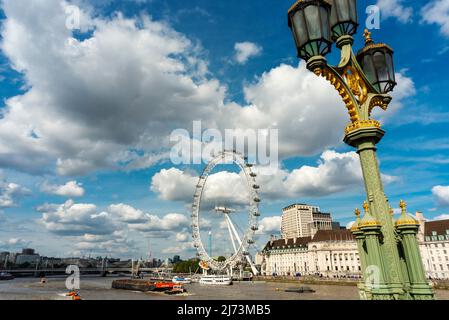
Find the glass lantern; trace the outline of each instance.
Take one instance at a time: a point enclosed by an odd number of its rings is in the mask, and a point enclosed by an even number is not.
[[[289,26],[292,31],[299,57],[307,61],[311,58],[317,56],[325,56],[330,52],[332,43],[329,19],[331,7],[327,1],[323,0],[300,0],[289,10],[288,15]]]
[[[383,94],[385,94],[393,90],[396,85],[393,58],[393,51],[387,44],[380,44],[368,43],[363,49],[358,52],[357,57],[358,62],[362,68],[367,78],[377,91]]]
[[[347,35],[353,36],[357,31],[358,24],[357,9],[357,0],[332,0],[332,5],[331,10],[330,21],[332,32],[332,36],[334,40],[335,40],[342,36]]]

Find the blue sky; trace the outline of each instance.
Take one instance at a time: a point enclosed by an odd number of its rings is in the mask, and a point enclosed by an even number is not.
[[[348,121],[344,107],[329,85],[308,72],[297,60],[285,13],[293,1],[207,1],[203,0],[183,1],[48,1],[2,1],[1,19],[0,94],[2,98],[0,124],[0,250],[16,250],[28,245],[47,255],[112,255],[124,257],[147,256],[149,238],[153,255],[163,257],[179,253],[185,257],[193,255],[189,240],[189,205],[195,180],[201,166],[174,166],[166,156],[168,135],[176,128],[191,130],[193,120],[202,120],[205,127],[264,129],[271,126],[279,129],[281,167],[276,176],[262,178],[262,192],[260,245],[278,228],[281,208],[294,202],[316,204],[343,224],[351,222],[353,209],[362,205],[364,194],[356,155],[342,143],[343,129]],[[378,150],[387,195],[395,208],[401,198],[408,202],[410,212],[421,211],[429,218],[444,218],[449,212],[449,129],[447,60],[449,53],[449,0],[415,1],[384,0],[380,1],[358,1],[360,31],[366,18],[365,7],[378,3],[382,16],[380,30],[373,30],[373,38],[387,43],[395,49],[395,61],[398,83],[390,110],[376,113],[387,133]],[[81,30],[70,30],[65,26],[68,5],[76,5],[81,11]],[[234,177],[217,177],[225,190]],[[357,50],[364,42],[359,31],[355,45]],[[336,48],[328,58],[332,62],[339,60]]]

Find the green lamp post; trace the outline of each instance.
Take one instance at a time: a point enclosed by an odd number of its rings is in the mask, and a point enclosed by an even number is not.
[[[357,149],[360,159],[365,185],[367,200],[364,206],[366,215],[360,219],[360,213],[357,209],[357,220],[351,230],[357,242],[365,283],[359,283],[361,297],[367,299],[433,299],[434,294],[426,279],[418,247],[416,221],[412,223],[408,215],[404,224],[402,216],[396,223],[390,213],[391,209],[384,191],[376,155],[376,146],[385,134],[379,122],[371,118],[372,111],[376,106],[386,110],[392,99],[388,94],[396,85],[393,61],[393,50],[386,44],[374,43],[368,30],[364,31],[365,45],[356,55],[353,51],[354,36],[358,30],[357,0],[299,0],[288,10],[288,23],[293,35],[299,58],[306,61],[308,69],[318,76],[323,76],[333,85],[340,95],[348,111],[350,122],[345,131],[345,143]],[[334,42],[341,53],[341,60],[337,67],[329,65],[325,57],[331,50]],[[366,284],[368,279],[375,279],[374,283]]]

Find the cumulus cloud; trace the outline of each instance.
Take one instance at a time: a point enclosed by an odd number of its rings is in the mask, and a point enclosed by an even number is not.
[[[6,240],[0,240],[0,248],[3,250],[9,251],[16,250],[20,250],[18,249],[29,247],[30,243],[31,242],[21,238],[10,238]]]
[[[177,242],[186,242],[190,240],[190,234],[189,234],[185,232],[180,232],[176,233],[176,234],[175,238]]]
[[[70,181],[63,185],[59,185],[49,184],[48,182],[44,182],[41,186],[41,191],[46,193],[67,197],[81,197],[84,195],[85,191],[81,184],[76,181]]]
[[[376,4],[381,10],[381,16],[384,18],[388,18],[393,17],[397,19],[402,23],[408,23],[412,21],[413,13],[413,8],[404,4],[407,1],[401,0],[378,0]]]
[[[195,249],[192,242],[183,242],[185,243],[181,243],[174,246],[170,246],[162,250],[162,253],[167,254],[187,254],[187,252],[193,253]]]
[[[260,55],[262,51],[262,47],[261,47],[255,43],[251,42],[239,42],[234,45],[235,54],[234,58],[236,62],[240,64],[244,64],[247,63],[250,58],[253,57]]]
[[[276,234],[280,233],[281,227],[282,217],[280,216],[275,216],[271,217],[266,217],[262,219],[259,223],[259,230],[255,233],[260,234]]]
[[[116,230],[116,226],[109,213],[105,212],[98,212],[96,206],[92,204],[76,204],[73,200],[69,200],[60,205],[54,204],[48,204],[38,207],[37,210],[42,213],[42,217],[40,221],[47,230],[58,235],[73,236],[82,236],[86,234],[101,235],[110,234]]]
[[[432,193],[436,201],[439,206],[449,206],[449,186],[443,186],[439,185],[432,188]]]
[[[449,0],[434,0],[428,2],[421,10],[422,22],[429,24],[435,24],[439,26],[442,34],[449,37]]]
[[[15,183],[7,182],[5,178],[0,174],[0,208],[8,208],[17,206],[17,201],[24,196],[29,195],[31,191],[28,189]]]
[[[271,175],[261,175],[257,177],[257,181],[260,186],[260,192],[263,198],[276,200],[288,198],[325,196],[348,190],[356,186],[362,186],[363,178],[358,155],[354,152],[340,153],[328,149],[322,154],[316,166],[305,166],[289,171],[282,169],[278,169]],[[176,168],[162,170],[153,176],[151,187],[152,191],[158,194],[161,199],[191,202],[198,177],[188,172],[184,172]],[[211,175],[207,180],[203,197],[206,202],[220,201],[235,204],[245,204],[248,200],[248,193],[244,178],[241,174],[227,171],[223,171]],[[391,183],[396,181],[398,177],[387,175],[382,175],[384,183]],[[255,167],[256,173],[259,168]]]
[[[146,222],[147,218],[144,212],[129,205],[123,204],[116,204],[109,206],[108,212],[109,210],[109,212],[118,216],[120,220],[129,223],[141,223]]]
[[[130,226],[131,229],[144,232],[172,231],[181,230],[189,226],[189,222],[188,218],[184,215],[176,213],[169,213],[161,218],[157,216],[153,215],[147,215],[148,220],[144,223],[132,224]]]
[[[176,168],[164,169],[154,175],[151,182],[151,190],[157,194],[162,200],[191,202],[193,197],[198,180],[198,176],[193,175],[189,172],[184,172]],[[242,176],[238,173],[222,171],[217,173],[211,174],[207,180],[203,196],[203,201],[212,203],[217,201],[221,202],[236,203],[240,204],[248,202],[248,192]]]
[[[36,208],[42,215],[39,221],[47,231],[70,240],[75,250],[71,253],[84,253],[93,251],[97,254],[116,254],[125,253],[129,255],[139,251],[135,237],[144,235],[153,238],[172,239],[180,243],[189,242],[189,234],[185,231],[189,226],[189,221],[186,216],[176,213],[171,213],[160,216],[150,214],[123,203],[111,204],[105,211],[98,210],[97,205],[76,203],[71,199],[62,204],[46,204]]]
[[[281,158],[316,154],[321,150],[341,143],[342,130],[347,122],[347,115],[342,102],[330,84],[306,70],[304,62],[296,66],[281,65],[266,72],[244,88],[245,106],[229,101],[225,85],[211,77],[201,48],[166,24],[146,16],[130,19],[118,14],[108,18],[92,15],[89,10],[82,11],[91,33],[79,40],[65,25],[66,16],[60,0],[34,2],[18,0],[2,3],[6,18],[3,22],[1,49],[11,62],[13,68],[23,74],[26,87],[26,93],[6,100],[0,119],[0,165],[28,172],[55,171],[61,175],[76,176],[100,169],[141,169],[167,159],[170,146],[168,135],[176,128],[191,128],[193,120],[202,119],[205,127],[223,130],[227,128],[252,129],[279,129],[279,154]],[[246,53],[255,51],[241,49]]]

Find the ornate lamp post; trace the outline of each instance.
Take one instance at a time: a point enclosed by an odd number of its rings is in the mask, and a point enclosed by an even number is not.
[[[365,283],[370,285],[359,284],[361,297],[369,299],[433,299],[433,292],[426,280],[424,269],[419,252],[416,236],[417,230],[417,222],[405,213],[395,223],[390,212],[391,208],[385,195],[376,156],[376,146],[385,134],[379,122],[371,118],[372,111],[376,106],[386,110],[392,99],[388,94],[396,86],[393,62],[393,50],[385,44],[376,44],[371,38],[371,33],[365,29],[365,46],[355,55],[352,48],[358,25],[356,0],[299,0],[288,11],[288,22],[293,34],[299,57],[306,61],[308,69],[317,75],[325,77],[337,90],[346,106],[351,121],[345,130],[345,143],[357,149],[361,163],[367,196],[367,200],[364,205],[365,213],[364,217],[360,219],[360,212],[356,210],[357,220],[352,229],[357,241]],[[325,57],[331,51],[333,42],[341,52],[341,59],[338,66],[329,65]]]

